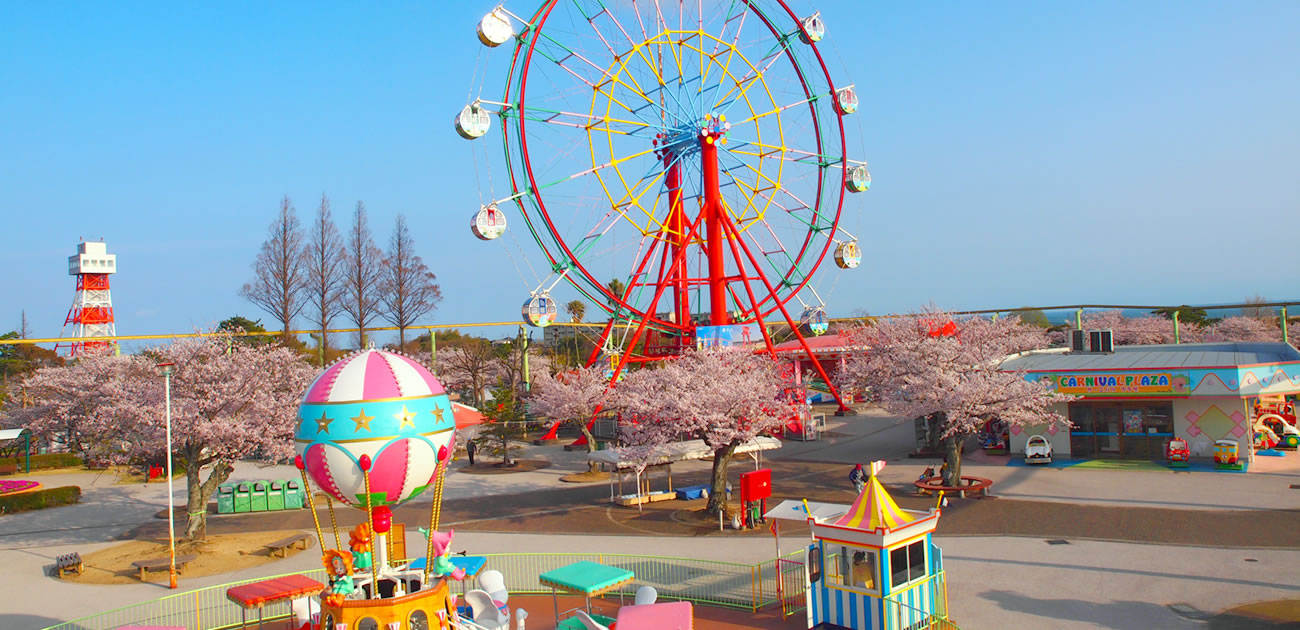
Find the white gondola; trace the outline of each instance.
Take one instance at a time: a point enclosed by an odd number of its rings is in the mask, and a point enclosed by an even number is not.
[[[476,104],[471,104],[464,107],[455,117],[455,127],[458,134],[467,139],[476,139],[483,136],[489,131],[491,124],[490,113]]]
[[[829,327],[829,317],[821,306],[807,306],[801,314],[800,322],[814,335],[819,336],[828,331]]]
[[[871,180],[871,176],[867,167],[864,163],[849,167],[846,171],[845,176],[845,185],[847,190],[851,192],[865,192],[870,188]]]
[[[558,309],[556,301],[546,293],[532,295],[524,304],[521,310],[524,322],[531,326],[542,328],[549,326],[556,320]]]
[[[499,8],[484,16],[477,26],[477,36],[481,43],[488,47],[493,48],[503,44],[514,36],[514,32],[507,15]]]
[[[481,240],[492,240],[500,237],[506,231],[507,223],[506,214],[494,204],[484,206],[471,217],[471,228],[474,235]]]
[[[1024,458],[1026,464],[1050,464],[1052,460],[1052,449],[1050,441],[1044,436],[1039,433],[1029,437],[1026,443]]]
[[[835,107],[837,112],[842,115],[847,115],[856,112],[860,104],[859,99],[855,91],[852,87],[845,87],[836,91],[836,97],[834,100]]]
[[[806,44],[811,44],[819,41],[824,37],[825,31],[825,23],[820,17],[820,13],[816,13],[802,20],[803,28],[799,36],[801,41]]]
[[[835,251],[834,258],[837,266],[844,269],[852,269],[857,267],[861,263],[862,257],[860,246],[854,241],[848,241],[839,244]]]

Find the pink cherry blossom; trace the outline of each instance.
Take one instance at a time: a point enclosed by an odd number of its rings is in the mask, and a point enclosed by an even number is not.
[[[22,412],[33,432],[48,440],[57,440],[92,458],[122,463],[166,458],[164,380],[158,373],[157,364],[169,362],[176,364],[171,379],[171,419],[174,461],[186,471],[189,519],[186,538],[203,538],[207,502],[218,485],[227,479],[235,460],[285,461],[292,456],[298,401],[316,372],[299,355],[284,347],[236,344],[224,336],[195,339],[183,339],[130,356],[92,356],[63,367],[41,369],[28,380],[28,394],[36,403]]]
[[[792,379],[768,356],[730,348],[717,348],[689,352],[680,357],[631,372],[612,392],[610,406],[621,415],[620,436],[626,445],[621,450],[622,456],[645,461],[667,444],[685,439],[701,439],[714,453],[711,489],[707,511],[715,513],[724,507],[728,463],[737,446],[781,427],[797,410],[784,394]]]
[[[999,367],[1005,358],[1020,352],[1049,346],[1043,329],[1022,324],[1016,316],[994,320],[982,318],[958,319],[932,306],[909,316],[878,319],[874,324],[849,330],[852,345],[867,348],[850,356],[839,377],[843,387],[870,390],[888,412],[907,418],[921,418],[938,415],[940,432],[948,453],[950,477],[960,477],[960,448],[966,437],[979,431],[989,421],[997,418],[1012,426],[1068,424],[1051,406],[1072,399],[1051,390],[1046,385],[1026,380],[1024,372],[1002,372]],[[934,334],[952,321],[952,334]]]

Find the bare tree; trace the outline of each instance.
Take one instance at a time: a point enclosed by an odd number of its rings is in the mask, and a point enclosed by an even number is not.
[[[468,389],[471,393],[471,404],[476,407],[481,405],[486,387],[494,383],[497,370],[499,364],[491,342],[485,339],[471,337],[465,339],[463,343],[453,348],[439,352],[440,378],[445,378],[454,388],[463,390]]]
[[[282,343],[288,344],[290,340],[290,327],[292,319],[299,314],[305,304],[303,296],[307,278],[307,267],[305,263],[303,234],[290,199],[286,195],[281,201],[279,214],[268,229],[268,235],[253,265],[255,278],[240,289],[239,294],[272,316],[283,327]]]
[[[427,267],[420,256],[415,253],[414,241],[410,234],[404,215],[398,213],[386,258],[383,260],[381,284],[382,316],[399,329],[399,347],[405,349],[405,329],[436,308],[442,297],[436,277]]]
[[[365,329],[379,314],[379,299],[383,254],[375,244],[370,231],[364,202],[358,201],[351,224],[347,231],[344,256],[343,297],[341,307],[358,330],[358,347],[364,349],[366,345]]]
[[[1257,292],[1254,296],[1245,300],[1244,304],[1250,305],[1241,309],[1242,316],[1263,320],[1270,320],[1277,317],[1277,312],[1272,307],[1258,306],[1268,303],[1268,299]]]
[[[328,328],[332,320],[341,310],[344,262],[343,242],[333,219],[329,199],[323,194],[315,217],[310,226],[306,248],[307,284],[306,294],[314,324],[319,328],[319,357],[322,367],[328,359]]]

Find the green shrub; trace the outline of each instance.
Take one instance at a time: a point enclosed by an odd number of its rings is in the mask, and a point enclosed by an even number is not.
[[[48,489],[44,489],[5,496],[0,496],[0,514],[6,514],[39,509],[80,502],[81,488],[77,486],[64,486]]]
[[[52,453],[48,454],[31,455],[31,466],[32,470],[41,469],[71,467],[79,467],[84,463],[81,457],[70,453]],[[18,471],[25,471],[26,462],[23,456],[0,458],[0,466],[12,465],[17,466]]]

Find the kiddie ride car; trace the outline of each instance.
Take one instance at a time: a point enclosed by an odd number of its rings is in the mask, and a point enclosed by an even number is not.
[[[1052,449],[1051,444],[1045,436],[1037,434],[1029,437],[1026,443],[1024,459],[1026,464],[1049,464],[1052,460]]]
[[[1178,438],[1174,438],[1169,441],[1166,446],[1166,454],[1168,465],[1172,467],[1185,468],[1189,466],[1190,452],[1188,444],[1185,440]]]

